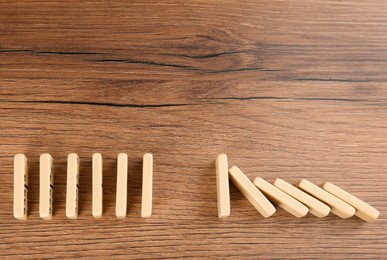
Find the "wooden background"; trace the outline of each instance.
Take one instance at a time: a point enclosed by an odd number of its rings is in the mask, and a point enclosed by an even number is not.
[[[0,1],[0,259],[97,257],[104,258],[267,258],[385,258],[387,253],[387,174],[387,1],[326,1],[318,0],[278,1],[170,1]],[[222,220],[217,218],[214,158],[221,152],[228,153],[230,165],[237,165],[252,179],[257,175],[271,181],[278,176],[293,183],[304,177],[318,184],[330,180],[381,210],[380,220],[367,224],[355,217],[344,221],[332,214],[320,220],[310,215],[298,220],[280,208],[272,218],[263,219],[235,187],[231,186],[232,216]],[[53,221],[41,221],[38,212],[38,157],[43,152],[50,152],[55,160],[55,208]],[[24,152],[29,158],[30,174],[30,211],[28,221],[13,220],[13,155]],[[80,195],[80,215],[78,220],[67,220],[65,216],[66,158],[69,152],[77,152],[81,160]],[[123,221],[115,218],[116,155],[121,152],[129,153],[128,215]],[[100,151],[104,158],[104,217],[96,221],[91,215],[91,154]],[[140,219],[142,154],[146,152],[154,153],[154,211],[151,219]]]

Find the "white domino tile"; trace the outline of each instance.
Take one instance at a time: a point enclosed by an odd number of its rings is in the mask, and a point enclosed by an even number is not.
[[[375,220],[379,217],[380,213],[377,209],[368,204],[351,194],[347,192],[335,185],[329,182],[325,182],[322,186],[322,188],[330,193],[335,196],[344,201],[350,205],[355,208],[356,212],[355,213],[356,216],[368,222],[374,221]]]
[[[243,172],[237,167],[233,165],[229,170],[230,179],[234,184],[250,202],[260,213],[265,219],[273,215],[276,211],[275,207],[271,203],[257,188]]]
[[[143,157],[143,169],[142,190],[142,195],[141,216],[143,218],[150,218],[152,214],[152,200],[153,178],[153,155],[150,153],[146,153]]]
[[[23,154],[17,154],[14,158],[14,195],[13,214],[16,219],[25,220],[27,219],[28,203],[28,161],[27,157]]]
[[[48,220],[52,219],[53,205],[54,180],[54,174],[53,159],[51,155],[47,153],[41,154],[40,159],[40,183],[39,206],[39,214],[42,219]]]
[[[218,217],[221,218],[225,218],[229,216],[230,214],[230,194],[229,189],[228,166],[228,162],[226,154],[219,154],[216,160],[216,171],[217,193],[217,197]]]
[[[331,207],[331,212],[338,216],[342,218],[348,218],[352,217],[355,213],[355,209],[347,203],[329,193],[323,189],[314,184],[309,181],[302,179],[298,184],[297,182],[296,186],[315,197],[325,203]]]
[[[94,218],[101,218],[103,214],[103,164],[102,155],[99,153],[94,153],[92,157],[92,214]]]
[[[79,184],[79,170],[80,164],[78,155],[74,153],[72,153],[68,155],[67,164],[67,178],[66,201],[66,217],[70,219],[77,219],[78,217]]]
[[[127,154],[123,153],[118,154],[117,165],[117,178],[116,199],[116,217],[119,218],[125,218],[127,213],[127,192],[128,170],[128,158]]]

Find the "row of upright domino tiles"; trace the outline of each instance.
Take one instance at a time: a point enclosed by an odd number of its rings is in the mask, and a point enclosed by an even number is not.
[[[26,220],[28,213],[28,158],[23,154],[17,154],[14,158],[14,198],[13,211],[15,219]],[[54,174],[53,157],[49,154],[40,154],[39,214],[41,218],[47,220],[52,219],[53,213]],[[78,219],[79,169],[80,160],[77,154],[72,153],[68,155],[67,164],[66,210],[66,216],[70,219]],[[94,153],[92,157],[92,215],[96,218],[101,218],[103,214],[103,168],[102,155],[99,153]],[[116,200],[116,216],[119,218],[125,218],[127,213],[127,196],[128,156],[124,153],[119,153],[117,160],[117,177]],[[147,152],[143,157],[142,201],[141,214],[141,218],[150,218],[152,214],[153,155]]]
[[[253,182],[236,166],[229,168],[226,154],[219,154],[216,160],[216,171],[218,202],[218,214],[219,218],[224,218],[230,216],[229,176],[234,184],[259,212],[266,218],[271,216],[277,211],[271,202],[273,202],[297,218],[304,217],[308,212],[320,218],[327,216],[330,212],[342,218],[349,218],[354,215],[366,221],[372,221],[377,219],[380,214],[378,210],[344,190],[329,182],[326,182],[320,187],[307,180],[303,179],[294,186],[278,178],[272,184],[259,177],[255,178]]]

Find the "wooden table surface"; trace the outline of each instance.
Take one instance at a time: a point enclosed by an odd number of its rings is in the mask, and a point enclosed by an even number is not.
[[[171,258],[329,258],[385,258],[387,253],[387,174],[387,1],[327,1],[319,0],[279,1],[171,1],[0,1],[0,259],[41,258]],[[230,165],[238,165],[252,180],[256,175],[271,181],[277,176],[293,183],[304,177],[318,184],[331,181],[376,207],[382,213],[378,221],[367,223],[355,217],[344,220],[333,215],[320,219],[310,215],[298,220],[280,208],[272,218],[264,219],[232,184],[231,188],[231,217],[218,220],[214,160],[219,153],[227,153]],[[13,155],[24,152],[29,158],[30,176],[30,210],[27,222],[13,219]],[[55,160],[54,219],[48,222],[39,218],[39,154],[50,152]],[[67,220],[65,215],[66,160],[69,152],[77,152],[81,160],[79,220]],[[154,153],[154,211],[151,219],[140,219],[142,155],[146,152]],[[94,152],[102,153],[104,160],[104,217],[96,221],[91,214],[91,157]],[[129,156],[128,212],[127,219],[116,219],[115,213],[116,157],[122,151]]]

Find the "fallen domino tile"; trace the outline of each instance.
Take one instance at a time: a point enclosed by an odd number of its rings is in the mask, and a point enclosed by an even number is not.
[[[27,157],[23,154],[17,154],[14,158],[14,196],[13,213],[15,218],[21,220],[27,220],[28,202],[28,161]]]
[[[103,214],[103,166],[102,155],[99,153],[94,153],[92,157],[92,214],[94,218],[101,218]]]
[[[333,184],[329,182],[325,182],[322,186],[323,189],[354,207],[356,211],[355,215],[364,220],[368,222],[376,220],[379,217],[380,213],[379,211],[370,205],[361,200]]]
[[[334,196],[316,185],[304,179],[303,179],[298,183],[297,182],[296,186],[312,195],[313,196],[330,206],[331,208],[332,213],[333,213],[342,218],[348,218],[352,217],[355,213],[355,209],[351,206],[345,202]]]
[[[149,153],[145,153],[143,157],[143,170],[142,191],[142,196],[141,217],[143,218],[150,218],[152,214],[152,196],[153,168],[153,155]]]
[[[286,182],[281,179],[277,178],[273,183],[273,185],[305,205],[309,208],[309,212],[314,215],[318,217],[324,217],[328,215],[330,211],[330,207],[301,190]]]
[[[119,218],[125,218],[127,213],[127,190],[128,162],[128,158],[127,154],[123,153],[118,154],[117,165],[117,179],[116,200],[116,216]]]
[[[238,167],[234,166],[229,169],[230,178],[235,185],[250,202],[262,215],[265,218],[272,216],[276,211],[275,207],[271,203],[255,186],[243,172],[238,168]]]
[[[67,179],[66,202],[66,217],[70,219],[77,219],[78,217],[78,206],[79,184],[79,158],[77,154],[73,153],[72,153],[68,155],[67,166]]]
[[[228,167],[228,163],[226,154],[219,154],[216,160],[216,171],[217,193],[218,218],[224,218],[229,216],[230,214],[230,199],[229,188]]]
[[[291,214],[298,218],[304,217],[308,212],[308,208],[304,205],[287,194],[260,177],[255,177],[254,183],[260,191],[275,203],[282,208],[287,211]]]
[[[46,154],[41,154],[40,159],[40,184],[39,207],[39,214],[42,219],[48,220],[52,219],[53,199],[54,176],[53,159],[50,154],[44,153]]]

